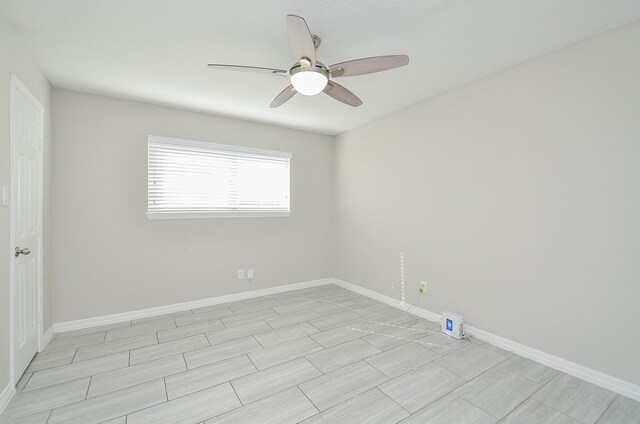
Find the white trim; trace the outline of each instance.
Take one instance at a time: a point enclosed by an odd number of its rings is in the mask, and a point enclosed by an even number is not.
[[[229,151],[235,153],[244,153],[260,155],[280,157],[285,158],[292,159],[292,153],[288,152],[255,148],[246,146],[221,144],[204,141],[183,139],[177,138],[153,135],[148,135],[147,142],[152,142],[161,143],[169,145],[179,145],[189,147],[203,148],[211,150]]]
[[[0,395],[0,415],[8,405],[15,393],[15,386],[10,382],[9,382]]]
[[[478,339],[568,374],[592,383],[633,399],[640,401],[640,386],[556,356],[471,326],[465,324],[464,328],[466,333]],[[441,315],[406,303],[390,297],[338,279],[333,279],[333,283],[339,286],[382,302],[434,322],[440,322]]]
[[[150,220],[177,219],[189,219],[212,218],[240,218],[285,217],[289,217],[292,213],[289,211],[278,212],[274,211],[238,211],[234,212],[230,211],[220,212],[212,212],[146,212],[146,216]]]
[[[53,326],[50,326],[43,336],[43,343],[38,352],[42,352],[53,338],[54,336],[54,331]]]
[[[10,219],[9,251],[10,257],[9,275],[10,295],[9,299],[10,321],[10,362],[10,380],[9,384],[15,386],[17,379],[15,373],[15,356],[14,313],[15,283],[14,278],[15,270],[13,254],[15,243],[14,229],[15,223],[15,205],[17,188],[15,174],[15,130],[11,120],[16,100],[14,94],[16,90],[26,97],[36,108],[39,114],[38,121],[38,130],[40,138],[38,161],[38,171],[37,215],[39,220],[38,237],[38,245],[36,249],[37,261],[37,301],[38,347],[39,351],[44,347],[43,310],[43,229],[44,221],[43,217],[44,181],[43,167],[44,163],[44,108],[39,101],[15,74],[11,74],[10,83],[10,154],[9,158],[10,166],[10,200],[9,213]]]
[[[175,304],[98,317],[55,323],[53,325],[53,331],[57,333],[92,327],[102,325],[161,315],[176,312],[241,300],[296,290],[334,283],[332,278],[321,279],[285,285],[222,296]]]

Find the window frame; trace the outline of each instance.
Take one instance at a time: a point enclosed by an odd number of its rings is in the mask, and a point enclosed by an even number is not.
[[[238,145],[232,145],[170,137],[153,135],[148,135],[147,140],[147,210],[145,214],[149,220],[176,219],[226,218],[250,218],[289,217],[291,213],[291,163],[293,156],[290,152],[263,149]],[[232,153],[245,153],[277,157],[289,159],[289,211],[255,211],[247,210],[225,211],[193,211],[163,212],[149,211],[149,164],[149,147],[151,142],[167,143],[176,146],[195,147],[216,150],[220,150]]]

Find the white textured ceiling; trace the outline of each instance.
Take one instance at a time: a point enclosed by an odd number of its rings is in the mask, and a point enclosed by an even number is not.
[[[203,111],[331,134],[339,133],[398,109],[492,73],[640,18],[640,0],[341,0],[250,0],[0,0],[0,10],[13,22],[22,38],[53,85],[58,87]],[[285,78],[269,75],[215,71],[205,67],[208,62],[252,65],[287,69],[294,61],[288,45],[285,21],[286,14],[298,14],[306,19],[311,31],[323,39],[317,58],[327,65],[355,58],[392,54],[409,54],[411,61],[409,66],[377,74],[343,78],[338,81],[360,96],[365,104],[353,109],[324,95],[309,97],[299,95],[278,109],[269,109],[270,101],[288,84]]]

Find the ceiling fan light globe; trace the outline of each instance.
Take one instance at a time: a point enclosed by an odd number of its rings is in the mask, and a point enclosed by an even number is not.
[[[323,91],[328,82],[327,76],[322,73],[311,70],[297,72],[291,76],[291,83],[298,93],[309,96],[317,95]]]

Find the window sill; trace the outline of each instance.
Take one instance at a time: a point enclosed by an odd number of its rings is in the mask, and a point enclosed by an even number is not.
[[[223,218],[251,218],[280,217],[289,217],[292,212],[288,212],[248,211],[237,211],[235,212],[147,212],[146,215],[149,220],[174,219],[190,219]]]

